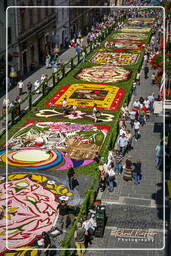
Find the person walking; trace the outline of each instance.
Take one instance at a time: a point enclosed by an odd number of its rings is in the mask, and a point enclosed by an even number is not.
[[[148,78],[149,68],[147,65],[145,65],[144,70],[144,78],[147,79]]]
[[[127,147],[127,152],[133,149],[132,144],[133,135],[132,134],[130,130],[128,128],[126,132],[127,144],[128,142]]]
[[[130,157],[129,156],[125,162],[125,165],[123,175],[123,179],[128,182],[128,181],[132,181],[132,173],[133,169],[132,162]]]
[[[134,123],[134,131],[135,141],[137,141],[139,139],[140,135],[140,130],[139,132],[140,128],[140,122],[137,120],[135,120]]]
[[[142,175],[141,172],[141,161],[139,160],[138,159],[136,163],[133,163],[134,169],[133,170],[133,174],[134,184],[140,184],[141,176]]]
[[[23,94],[23,90],[24,84],[22,80],[20,80],[17,84],[18,89],[19,91],[19,95],[22,95]]]
[[[140,123],[142,127],[143,127],[146,121],[145,116],[146,114],[144,109],[142,107],[139,111],[139,116],[138,120]]]
[[[154,93],[151,94],[151,95],[147,97],[149,101],[150,114],[151,113],[155,112],[154,111],[154,108],[153,107],[155,98],[154,97]]]
[[[114,170],[116,174],[121,174],[122,172],[123,167],[122,164],[123,157],[121,153],[117,150],[115,153],[114,158]]]
[[[119,137],[117,144],[118,144],[120,148],[120,152],[124,157],[124,153],[125,154],[128,142],[126,137],[124,133]]]
[[[75,244],[77,251],[77,256],[81,256],[82,255],[85,253],[85,238],[86,230],[83,228],[81,223],[79,221],[77,224],[77,229],[74,233]]]

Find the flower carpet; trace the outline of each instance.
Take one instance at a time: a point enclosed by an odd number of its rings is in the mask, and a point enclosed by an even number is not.
[[[75,120],[84,120],[94,122],[94,117],[91,111],[85,111],[75,110],[75,113],[71,112],[68,115],[64,114],[63,110],[59,109],[58,110],[54,109],[40,109],[34,112],[36,117],[49,119],[50,118],[64,119]],[[115,118],[113,113],[109,114],[110,113],[101,113],[99,118],[98,119],[98,123],[105,122],[109,122],[109,123],[114,121],[114,117]]]
[[[151,30],[151,28],[147,27],[135,27],[137,28],[130,26],[126,26],[124,27],[119,31],[124,32],[134,32],[138,33],[137,32],[139,33],[144,32],[142,33],[146,32],[150,32]]]
[[[85,68],[81,69],[75,76],[77,78],[81,80],[89,82],[106,83],[116,83],[116,82],[128,80],[129,76],[130,76],[131,72],[123,68],[115,66],[93,66],[94,67]]]
[[[148,34],[146,33],[139,33],[141,32],[137,33],[129,32],[127,33],[114,33],[112,38],[115,39],[122,39],[126,40],[124,39],[135,40],[146,40],[148,38]]]
[[[111,40],[107,41],[108,43],[106,48],[108,49],[109,47],[109,49],[113,48],[116,49],[114,48],[127,49],[143,49],[145,44],[144,42],[136,40],[120,39],[122,40],[117,39],[119,40]]]
[[[93,63],[97,64],[106,65],[129,65],[136,64],[138,60],[139,56],[139,54],[124,53],[106,52],[97,52],[91,59],[90,61]]]
[[[64,87],[55,94],[46,105],[49,106],[62,106],[62,103],[65,98],[68,103],[68,105],[72,106],[76,106],[82,108],[93,108],[94,104],[97,104],[97,109],[116,110],[118,109],[121,102],[124,94],[124,90],[120,88],[114,86],[103,84],[85,83],[81,83],[79,84],[75,84],[69,85]]]
[[[83,166],[92,163],[96,152],[100,152],[101,148],[110,129],[110,127],[106,126],[91,124],[80,124],[63,122],[47,121],[36,121],[32,120],[28,122],[12,136],[8,142],[8,153],[5,149],[0,151],[1,160],[8,163],[9,166],[15,166],[29,170],[44,170],[54,168],[58,170],[63,170],[68,168],[68,166],[77,167]]]
[[[24,247],[32,243],[38,238],[40,237],[43,231],[48,232],[52,227],[53,222],[58,216],[56,216],[56,210],[60,200],[64,197],[71,201],[73,197],[73,193],[69,191],[66,186],[61,184],[55,180],[51,180],[47,177],[42,175],[28,174],[13,174],[8,176],[7,184],[5,176],[0,176],[0,182],[1,180],[0,189],[1,193],[0,202],[0,209],[4,212],[4,216],[1,220],[0,231],[1,240],[0,247],[0,255],[9,249],[13,250],[20,247]],[[6,247],[6,237],[8,238],[7,243],[8,249]],[[7,215],[6,214],[6,207],[8,204]]]

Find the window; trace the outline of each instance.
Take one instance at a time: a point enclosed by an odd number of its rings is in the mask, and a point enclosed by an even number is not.
[[[29,26],[31,27],[33,24],[33,12],[32,8],[28,8],[29,20]]]
[[[48,9],[50,8],[45,8],[45,16],[48,16]],[[45,1],[45,6],[48,6],[48,0]]]
[[[20,32],[24,32],[25,30],[25,8],[21,8],[20,11]]]
[[[12,32],[11,27],[8,27],[8,44],[11,44],[12,42]]]
[[[41,8],[37,8],[37,13],[38,23],[41,19],[41,15],[42,9]],[[41,0],[37,0],[37,6],[41,6]]]
[[[4,0],[4,11],[6,11],[6,9],[8,6],[8,0]]]
[[[62,22],[64,20],[64,16],[65,10],[66,9],[62,8]]]

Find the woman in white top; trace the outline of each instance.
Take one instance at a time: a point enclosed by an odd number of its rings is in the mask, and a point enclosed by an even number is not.
[[[34,84],[34,87],[36,91],[36,94],[39,94],[40,92],[40,90],[38,89],[40,85],[40,81],[38,80],[36,80]]]
[[[114,168],[111,167],[113,166],[109,166],[107,172],[107,178],[108,188],[109,192],[113,192],[114,188],[114,184],[115,176]]]
[[[139,133],[140,126],[140,122],[136,120],[134,122],[134,129],[135,135],[134,133],[135,139],[136,142],[140,136],[140,131]]]

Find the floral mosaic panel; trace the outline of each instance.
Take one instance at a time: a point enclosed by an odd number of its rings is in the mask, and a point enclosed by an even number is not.
[[[131,72],[123,68],[115,66],[93,66],[93,67],[81,69],[81,71],[80,72],[76,74],[76,78],[89,82],[106,83],[115,83],[120,81],[124,81],[128,79],[131,73]]]
[[[129,65],[136,64],[138,60],[139,56],[139,54],[124,53],[108,52],[98,52],[91,58],[91,62],[96,64],[107,65]]]
[[[119,49],[117,48],[122,49],[143,49],[145,45],[145,43],[141,41],[135,40],[121,39],[123,40],[111,40],[107,41],[106,47],[104,48],[109,49],[116,49],[114,48]]]
[[[124,27],[119,31],[124,32],[134,32],[138,33],[137,32],[139,33],[144,32],[142,33],[146,32],[150,32],[151,30],[151,28],[147,27],[135,27],[137,28],[130,26],[126,26]]]
[[[1,193],[0,202],[0,209],[3,214],[1,221],[0,228],[1,243],[0,244],[0,251],[1,255],[10,249],[14,250],[20,247],[24,247],[29,245],[35,241],[36,239],[40,237],[43,231],[48,232],[52,227],[53,223],[58,216],[56,210],[59,203],[60,198],[66,197],[69,200],[73,198],[73,193],[69,191],[67,187],[64,185],[59,184],[43,175],[25,174],[19,173],[21,174],[12,174],[8,176],[8,180],[6,183],[6,178],[0,175],[0,195]],[[7,246],[8,244],[8,249],[6,248],[6,235],[8,237]],[[6,220],[7,222],[7,229],[6,226]]]
[[[124,39],[135,40],[146,40],[148,38],[148,34],[146,33],[134,33],[128,32],[130,33],[114,33],[113,35],[113,39],[122,39],[126,40]]]
[[[68,169],[68,166],[77,167],[83,166],[92,163],[96,152],[100,152],[102,146],[105,141],[108,132],[110,128],[109,126],[90,124],[80,124],[63,122],[43,121],[36,121],[32,120],[28,122],[11,137],[8,142],[8,151],[2,149],[0,152],[1,161],[6,162],[9,166],[13,166],[27,170],[45,170],[53,168],[60,170]]]
[[[96,84],[92,83],[78,83],[80,84],[75,84],[69,85],[64,87],[55,94],[46,105],[49,106],[62,106],[62,103],[64,99],[67,101],[69,106],[76,106],[82,108],[93,108],[94,104],[98,105],[97,106],[97,109],[116,110],[118,109],[122,100],[122,98],[124,94],[124,90],[115,86],[97,83]]]
[[[66,115],[67,114],[64,114],[63,110],[58,109],[39,109],[38,111],[37,109],[35,113],[34,113],[36,117],[43,118],[47,118],[45,119],[52,118],[61,118],[61,119],[65,118],[71,120],[83,120],[94,121],[94,117],[92,112],[90,111],[85,111],[75,110],[74,113],[72,111]],[[100,117],[98,117],[98,121],[99,123],[104,122],[113,122],[115,118],[114,114],[112,113],[100,113]]]

